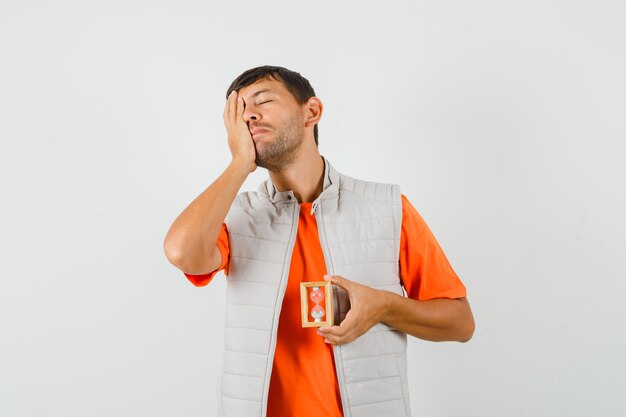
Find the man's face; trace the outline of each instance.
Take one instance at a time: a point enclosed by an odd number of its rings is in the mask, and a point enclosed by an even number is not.
[[[287,168],[295,160],[296,152],[304,138],[304,119],[303,108],[280,81],[264,78],[255,83],[240,89],[238,94],[243,98],[245,105],[243,117],[247,124],[252,136],[256,151],[256,164],[269,170],[279,172]]]

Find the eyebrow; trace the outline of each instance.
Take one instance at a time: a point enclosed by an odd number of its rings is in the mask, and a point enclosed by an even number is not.
[[[258,91],[251,95],[253,96],[249,97],[252,99],[263,93],[270,92],[270,93],[273,92],[271,89],[267,88]]]

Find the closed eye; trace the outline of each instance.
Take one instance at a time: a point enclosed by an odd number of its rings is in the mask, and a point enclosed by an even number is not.
[[[272,101],[273,100],[269,100],[256,104],[259,105],[260,105],[268,103]]]

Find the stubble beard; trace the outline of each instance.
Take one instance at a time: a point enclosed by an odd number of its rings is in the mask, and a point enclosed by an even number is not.
[[[296,157],[298,149],[303,141],[304,137],[303,129],[298,128],[301,124],[301,119],[298,115],[294,115],[281,129],[276,130],[276,137],[274,141],[255,146],[256,152],[256,157],[255,161],[257,166],[276,172],[282,172],[291,165]]]

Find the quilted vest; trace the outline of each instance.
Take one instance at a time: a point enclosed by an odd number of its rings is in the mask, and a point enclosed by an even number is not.
[[[280,313],[289,273],[292,253],[296,237],[300,207],[292,191],[278,192],[269,178],[254,192],[245,192],[238,194],[226,218],[230,243],[229,275],[227,282],[225,349],[218,392],[219,415],[223,417],[265,417]],[[398,265],[402,214],[399,186],[360,181],[340,174],[324,159],[325,166],[323,191],[311,206],[317,221],[320,240],[328,273],[341,276],[371,287],[403,295]],[[407,380],[406,335],[380,322],[355,341],[341,346],[334,346],[334,357],[344,417],[369,417],[380,416],[407,417],[411,416]]]

